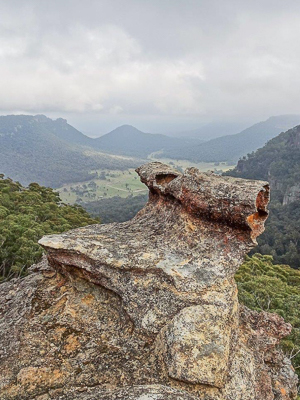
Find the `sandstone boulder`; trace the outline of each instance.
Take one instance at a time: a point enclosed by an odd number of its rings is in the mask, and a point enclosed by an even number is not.
[[[113,399],[158,400],[162,399],[249,400],[294,399],[296,395],[296,376],[289,361],[278,348],[279,340],[290,333],[291,326],[275,314],[253,312],[238,304],[234,275],[246,254],[255,244],[255,238],[261,233],[268,214],[269,187],[267,182],[251,181],[219,176],[190,168],[183,174],[161,163],[149,163],[136,170],[150,191],[148,204],[132,220],[121,224],[95,225],[74,230],[61,235],[45,236],[40,242],[48,256],[38,265],[32,267],[29,276],[2,284],[0,298],[0,398],[4,400]]]

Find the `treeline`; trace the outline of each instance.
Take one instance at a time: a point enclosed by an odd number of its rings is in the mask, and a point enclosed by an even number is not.
[[[40,238],[46,234],[60,233],[70,229],[87,225],[99,222],[90,217],[86,211],[80,206],[71,206],[63,204],[60,199],[58,194],[51,189],[39,185],[35,183],[31,183],[28,188],[23,187],[20,183],[7,179],[1,173],[0,178],[0,281],[16,276],[25,275],[27,267],[40,260],[43,250],[37,243]]]

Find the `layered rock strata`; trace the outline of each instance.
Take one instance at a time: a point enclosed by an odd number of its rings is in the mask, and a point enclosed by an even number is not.
[[[255,238],[261,233],[268,214],[269,187],[267,182],[252,181],[218,176],[190,168],[183,174],[161,163],[149,163],[137,169],[141,179],[149,188],[149,201],[133,220],[119,224],[95,225],[74,230],[61,235],[46,236],[39,243],[46,249],[47,259],[32,268],[29,277],[2,284],[0,299],[1,322],[0,373],[0,398],[5,400],[24,399],[48,400],[53,399],[114,399],[157,400],[161,399],[250,400],[293,399],[296,395],[296,376],[289,361],[277,347],[280,339],[289,334],[292,327],[275,314],[253,312],[239,305],[234,275],[245,255],[255,244]]]

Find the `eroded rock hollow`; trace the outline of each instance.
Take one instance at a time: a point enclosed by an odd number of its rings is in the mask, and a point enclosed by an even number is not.
[[[244,255],[256,244],[255,239],[263,230],[268,213],[269,187],[267,182],[251,181],[219,176],[189,168],[182,174],[166,165],[156,162],[141,166],[137,172],[150,191],[148,204],[131,221],[119,224],[95,225],[71,231],[64,234],[47,236],[40,241],[47,254],[47,259],[32,268],[28,277],[2,284],[0,299],[1,320],[0,325],[0,398],[4,400],[21,399],[49,400],[54,399],[105,399],[158,400],[163,399],[248,400],[295,399],[297,378],[290,363],[277,346],[281,338],[289,334],[291,326],[275,314],[253,312],[238,304],[234,275],[242,262]]]

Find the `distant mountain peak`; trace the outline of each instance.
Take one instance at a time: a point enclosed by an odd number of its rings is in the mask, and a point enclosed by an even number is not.
[[[133,126],[128,124],[124,124],[116,128],[108,133],[106,134],[108,135],[114,133],[132,134],[133,133],[145,133],[141,131],[140,130]]]
[[[124,124],[120,126],[115,129],[131,128],[138,130],[137,128],[132,125],[128,124]]]
[[[34,116],[33,115],[33,119],[39,122],[46,122],[50,120],[51,119],[42,114],[38,114]],[[32,116],[27,116],[30,117]]]
[[[271,116],[267,119],[268,121],[271,120],[285,119],[284,120],[299,118],[300,116],[300,114],[283,114],[281,115],[277,115],[277,116],[275,115]]]
[[[62,124],[67,124],[67,119],[62,118],[58,118],[57,117],[56,122],[64,123]]]

